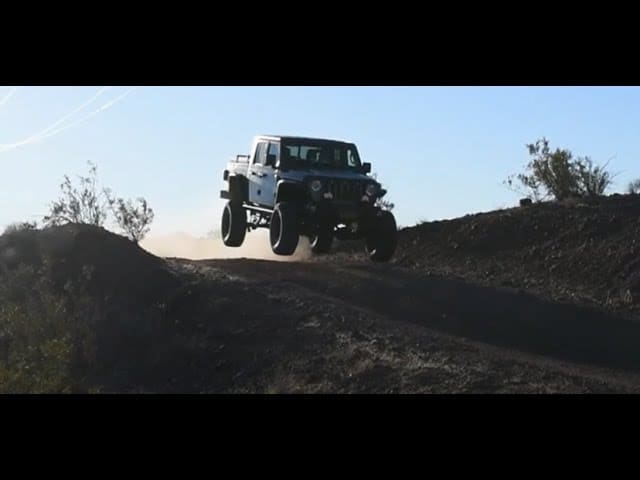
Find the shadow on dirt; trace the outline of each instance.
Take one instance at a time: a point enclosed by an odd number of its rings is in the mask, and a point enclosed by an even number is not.
[[[281,264],[246,260],[242,261],[210,261],[205,263],[220,265],[251,278],[291,283],[346,302],[384,314],[395,320],[416,323],[447,333],[494,345],[536,354],[546,355],[567,361],[630,370],[640,370],[640,323],[594,309],[575,305],[554,303],[520,292],[474,285],[455,279],[423,275],[387,266],[358,265],[342,266],[327,264]]]

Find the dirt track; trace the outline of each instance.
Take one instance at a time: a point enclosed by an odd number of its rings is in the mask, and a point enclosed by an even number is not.
[[[238,371],[231,379],[224,391],[269,392],[347,392],[522,393],[637,392],[640,388],[640,351],[635,347],[640,339],[640,324],[589,308],[549,302],[518,291],[478,286],[455,279],[424,274],[393,266],[353,262],[320,262],[286,263],[244,259],[191,261],[174,259],[170,262],[178,270],[212,280],[230,282],[255,314],[244,316],[234,307],[233,318],[239,328],[226,338],[236,353],[249,348],[251,361],[238,361]]]

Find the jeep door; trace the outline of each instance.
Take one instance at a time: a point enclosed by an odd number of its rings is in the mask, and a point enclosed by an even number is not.
[[[275,202],[275,193],[276,187],[275,172],[275,168],[279,160],[279,143],[275,142],[265,142],[258,142],[253,160],[249,168],[249,199],[252,203],[268,207],[273,207]]]

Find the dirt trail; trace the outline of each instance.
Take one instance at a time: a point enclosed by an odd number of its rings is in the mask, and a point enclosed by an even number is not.
[[[521,292],[478,286],[451,278],[422,274],[394,266],[357,263],[273,262],[247,259],[191,261],[173,259],[174,266],[208,276],[225,275],[228,279],[243,283],[248,303],[265,296],[276,301],[294,320],[289,332],[281,329],[280,334],[287,338],[295,338],[296,347],[282,354],[282,361],[256,375],[263,377],[279,365],[278,387],[282,391],[412,392],[521,393],[546,392],[640,392],[640,352],[634,347],[640,339],[640,326],[629,320],[580,306],[552,303]],[[249,391],[257,391],[250,381],[242,387]]]

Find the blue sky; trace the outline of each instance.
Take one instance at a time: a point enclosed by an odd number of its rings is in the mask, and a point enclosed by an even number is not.
[[[631,87],[136,87],[113,87],[104,91],[97,87],[0,87],[0,228],[13,221],[34,220],[46,212],[48,203],[56,198],[63,174],[87,173],[86,161],[97,163],[101,181],[123,197],[145,196],[157,214],[151,235],[182,231],[200,236],[217,227],[223,202],[218,198],[225,162],[237,153],[247,153],[254,134],[269,133],[344,138],[356,142],[364,161],[371,162],[395,205],[398,223],[408,225],[423,219],[443,219],[515,205],[519,197],[501,184],[508,174],[521,171],[528,158],[525,144],[545,135],[554,147],[570,148],[576,155],[589,155],[598,163],[613,157],[609,168],[618,173],[612,191],[622,191],[629,181],[640,176],[640,88]],[[77,109],[97,94],[95,100],[48,131],[51,135],[38,142],[23,142]]]

